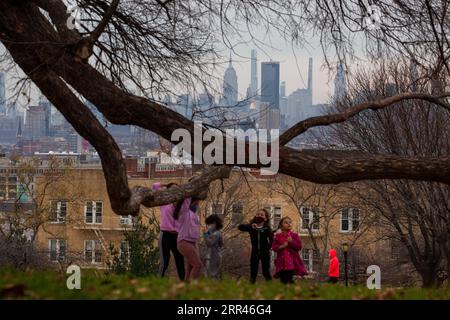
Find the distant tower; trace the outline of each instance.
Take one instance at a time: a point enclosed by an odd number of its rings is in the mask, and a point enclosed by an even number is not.
[[[309,106],[312,106],[313,85],[313,60],[310,56],[309,60],[308,71],[308,84],[307,88],[308,92],[308,102]]]
[[[263,62],[261,65],[261,102],[267,102],[269,108],[279,108],[280,84],[280,66],[279,62],[274,62]]]
[[[22,138],[22,122],[20,118],[18,121],[18,123],[17,138],[20,139]]]
[[[46,136],[50,136],[51,118],[51,113],[52,105],[44,95],[41,95],[39,101],[38,105],[44,109],[45,115],[45,134]]]
[[[5,78],[5,72],[4,74],[1,70],[0,72],[0,114],[6,114],[6,97]]]
[[[223,100],[224,100],[223,104],[226,106],[233,106],[237,104],[238,100],[238,93],[237,88],[238,90],[237,76],[235,70],[232,65],[231,53],[230,56],[229,65],[225,72],[224,76],[223,91]]]
[[[334,100],[337,102],[341,101],[344,97],[345,97],[347,88],[346,81],[346,77],[343,64],[344,63],[340,62],[337,68],[337,71],[335,79],[335,85]]]
[[[286,82],[284,81],[282,81],[280,87],[280,98],[284,98],[286,95]]]
[[[26,112],[26,119],[25,126],[23,134],[24,138],[32,140],[38,140],[46,136],[47,124],[46,118],[47,116],[46,111],[47,111],[44,107],[40,106],[29,106]]]
[[[250,97],[253,97],[257,95],[257,51],[254,49],[252,49],[251,52],[251,74],[250,93]]]

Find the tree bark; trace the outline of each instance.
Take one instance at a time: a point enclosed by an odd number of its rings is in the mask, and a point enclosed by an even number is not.
[[[116,86],[89,64],[81,62],[70,49],[74,42],[67,42],[69,36],[72,41],[77,36],[72,33],[58,32],[43,15],[35,3],[28,1],[0,1],[0,12],[7,13],[0,16],[0,39],[16,62],[83,137],[93,144],[101,155],[103,168],[107,182],[108,192],[114,211],[120,214],[135,214],[141,202],[147,206],[161,204],[161,198],[167,201],[194,194],[194,187],[200,189],[213,179],[226,177],[231,169],[226,167],[211,168],[207,174],[185,186],[183,191],[173,190],[156,193],[144,188],[129,189],[123,159],[116,144],[71,91],[67,84],[94,104],[110,123],[135,125],[152,131],[170,141],[173,130],[181,128],[193,132],[193,122],[160,104],[128,93]],[[282,146],[279,153],[279,172],[302,179],[318,183],[336,183],[369,179],[409,179],[441,182],[450,184],[450,157],[408,157],[329,150],[301,151]],[[59,7],[47,7],[60,29],[65,29],[61,18],[67,15]],[[264,166],[260,163],[252,164],[245,163],[240,166],[259,168]]]

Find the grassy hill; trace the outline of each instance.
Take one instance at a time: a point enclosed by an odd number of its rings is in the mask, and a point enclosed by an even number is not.
[[[135,278],[125,275],[105,275],[103,271],[95,270],[82,270],[81,277],[81,290],[69,290],[66,285],[66,281],[69,275],[55,271],[33,271],[21,272],[9,269],[0,269],[0,299],[303,299],[443,299],[450,300],[450,288],[429,289],[415,288],[383,288],[379,290],[370,290],[364,287],[360,286],[346,288],[341,285],[318,284],[305,280],[300,280],[296,284],[285,286],[276,281],[269,283],[259,282],[254,285],[245,280],[239,281],[231,279],[225,279],[219,282],[214,280],[204,279],[187,283],[182,283],[174,279],[154,277],[140,278]]]

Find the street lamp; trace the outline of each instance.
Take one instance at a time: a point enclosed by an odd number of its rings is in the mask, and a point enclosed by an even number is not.
[[[348,274],[347,261],[349,246],[347,242],[344,242],[342,245],[342,247],[344,255],[344,262],[345,280],[345,286],[348,287]]]

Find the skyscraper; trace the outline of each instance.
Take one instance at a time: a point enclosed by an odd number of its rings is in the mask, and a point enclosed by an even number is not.
[[[286,85],[285,81],[282,81],[280,87],[280,104],[279,102],[280,108],[280,123],[281,127],[279,128],[282,128],[286,127],[286,123],[288,110],[288,100],[286,96]]]
[[[26,112],[26,118],[24,134],[25,138],[31,140],[37,140],[41,138],[46,136],[46,109],[41,106],[30,106]]]
[[[312,106],[312,102],[313,84],[313,60],[310,56],[309,60],[308,69],[308,88],[307,86],[308,94],[308,100],[307,102],[309,106]]]
[[[316,110],[314,110],[312,102],[313,84],[313,78],[312,74],[313,64],[313,59],[309,57],[308,70],[307,88],[303,89],[298,89],[291,93],[287,98],[287,102],[285,107],[281,108],[282,113],[285,121],[285,125],[291,126],[300,121],[316,113]]]
[[[341,61],[338,65],[335,80],[335,84],[334,99],[336,102],[340,101],[345,97],[347,88],[346,87],[346,78],[344,69],[344,65]]]
[[[225,72],[224,76],[223,91],[223,100],[222,104],[225,106],[233,106],[237,104],[238,100],[238,89],[237,76],[235,70],[232,65],[231,54],[230,56],[229,65]]]
[[[50,136],[51,114],[52,105],[45,96],[41,95],[38,105],[44,109],[45,113],[45,136]]]
[[[280,86],[280,67],[279,62],[263,62],[261,65],[261,102],[265,102],[269,104],[269,108],[279,108]]]
[[[286,82],[284,81],[282,81],[280,87],[280,98],[282,98],[286,96]]]
[[[1,70],[0,72],[0,114],[6,114],[6,97],[5,78],[5,72],[4,74]]]
[[[250,93],[250,97],[253,97],[257,95],[257,51],[254,49],[252,49],[251,52],[251,74]]]

